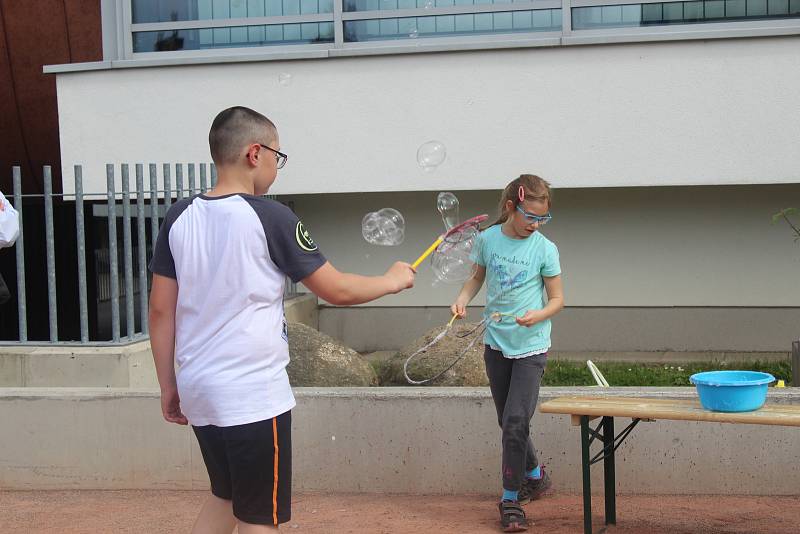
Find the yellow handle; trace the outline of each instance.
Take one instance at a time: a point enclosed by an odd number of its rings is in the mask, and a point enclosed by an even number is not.
[[[456,319],[458,317],[455,313],[449,322],[447,326],[450,327]]]
[[[421,256],[412,264],[412,267],[415,271],[419,265],[436,249],[443,239],[444,238],[440,237],[424,252],[423,252]]]

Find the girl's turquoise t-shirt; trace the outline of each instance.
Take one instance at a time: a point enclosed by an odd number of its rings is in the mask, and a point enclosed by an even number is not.
[[[558,249],[555,244],[537,231],[525,239],[515,239],[504,235],[500,225],[495,225],[479,234],[472,252],[472,261],[486,268],[486,305],[483,318],[488,319],[496,312],[511,314],[518,317],[530,310],[541,309],[547,304],[543,278],[561,274]],[[550,348],[551,320],[546,320],[527,327],[520,326],[510,317],[503,317],[500,322],[489,320],[484,339],[486,344],[500,349],[505,356],[512,357],[536,351],[544,351]]]

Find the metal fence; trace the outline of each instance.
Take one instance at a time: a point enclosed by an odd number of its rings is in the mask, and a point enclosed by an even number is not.
[[[13,167],[13,203],[20,216],[20,233],[15,245],[16,263],[17,338],[9,341],[24,344],[61,343],[126,343],[148,338],[148,292],[151,280],[147,268],[158,233],[160,221],[173,202],[192,195],[206,192],[216,185],[217,175],[214,164],[161,164],[150,164],[145,177],[144,164],[135,164],[132,181],[130,164],[120,164],[121,191],[116,190],[116,167],[112,164],[106,164],[106,192],[83,192],[83,166],[74,166],[74,194],[55,194],[52,189],[52,169],[48,165],[43,168],[43,194],[23,194],[21,168]],[[29,339],[29,316],[41,317],[40,313],[28,309],[28,293],[32,290],[26,286],[26,279],[37,268],[30,264],[26,274],[26,243],[30,250],[43,245],[46,269],[47,339]],[[74,251],[55,246],[57,230],[54,226],[54,200],[58,200],[61,208],[74,201]],[[43,200],[44,242],[32,242],[25,229],[26,200]],[[72,311],[77,303],[77,322],[79,334],[70,339],[59,336],[59,303],[62,310]],[[60,302],[57,287],[67,284],[63,277],[71,277],[77,275],[75,302],[65,303],[63,295]],[[106,219],[100,226],[87,224],[86,206],[91,206],[91,220]],[[290,296],[297,292],[296,284],[287,279],[285,295]],[[90,250],[87,255],[87,227],[93,228]],[[94,328],[90,329],[90,314],[95,318]],[[58,232],[73,232],[69,229],[57,228]],[[73,260],[77,265],[68,265]]]

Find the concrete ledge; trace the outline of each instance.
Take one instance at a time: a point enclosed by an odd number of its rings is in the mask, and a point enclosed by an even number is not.
[[[70,388],[93,387],[122,388],[158,388],[157,379],[149,340],[122,345],[88,345],[72,344],[50,345],[5,345],[0,347],[0,387],[63,387]],[[303,323],[315,328],[319,325],[317,299],[316,295],[300,295],[284,301],[285,315],[288,321]]]
[[[285,317],[288,322],[293,322],[302,323],[315,329],[319,329],[318,299],[316,295],[308,293],[295,296],[284,301],[284,311]]]
[[[300,491],[428,493],[494,493],[499,487],[500,437],[490,393],[484,388],[296,388],[298,405],[293,414],[294,486]],[[0,392],[0,418],[8,429],[0,458],[0,487],[7,489],[198,489],[208,487],[204,466],[190,429],[163,422],[157,390],[2,388]],[[659,421],[640,424],[618,451],[617,476],[619,493],[800,495],[797,445],[800,428]],[[570,425],[568,416],[536,414],[532,427],[534,441],[560,492],[581,491],[579,429]],[[568,394],[608,394],[652,397],[695,398],[693,388],[617,388],[601,391],[596,388],[542,388],[540,401]],[[768,402],[800,404],[800,391],[771,389]],[[601,467],[594,468],[594,488],[601,490]]]
[[[0,387],[79,387],[140,388],[157,387],[155,371],[149,341],[142,341],[126,345],[111,346],[51,345],[35,346],[13,345],[0,348]]]

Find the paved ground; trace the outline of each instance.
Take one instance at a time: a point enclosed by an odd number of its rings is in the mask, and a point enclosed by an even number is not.
[[[75,534],[126,533],[148,534],[188,533],[206,493],[194,491],[85,491],[0,491],[0,529],[1,533]],[[314,534],[418,534],[439,533],[454,534],[498,532],[495,499],[490,496],[430,496],[340,495],[302,494],[294,497],[292,521],[282,526],[281,530]],[[606,528],[605,533],[648,534],[784,533],[797,532],[800,519],[800,497],[642,496],[618,496],[618,526]],[[582,503],[579,495],[552,495],[525,507],[534,524],[529,531],[562,534],[582,532]],[[595,498],[595,532],[602,529],[602,498]]]

